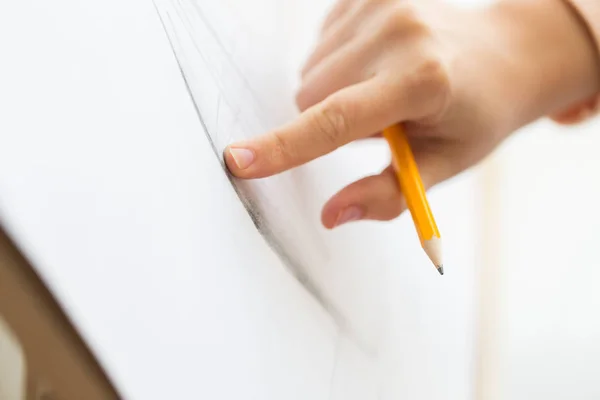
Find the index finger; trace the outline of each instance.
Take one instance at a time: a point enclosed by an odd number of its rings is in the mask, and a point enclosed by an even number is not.
[[[352,141],[369,136],[400,120],[411,111],[406,106],[411,104],[402,98],[404,90],[390,90],[388,81],[376,77],[366,81],[342,89],[299,115],[295,120],[282,127],[252,139],[230,145],[226,149],[224,154],[226,163],[233,175],[243,178],[260,178],[270,176],[298,166],[331,152]]]

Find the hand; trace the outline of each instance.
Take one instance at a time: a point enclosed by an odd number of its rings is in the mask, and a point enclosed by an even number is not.
[[[478,163],[513,131],[534,120],[594,94],[600,87],[600,71],[594,45],[580,21],[562,0],[505,0],[485,9],[465,10],[437,0],[340,0],[325,21],[319,43],[302,71],[302,84],[296,100],[302,114],[288,124],[254,139],[231,145],[225,150],[225,160],[232,173],[241,178],[257,178],[273,175],[308,162],[352,141],[376,135],[389,125],[403,122],[427,189]],[[391,166],[379,174],[354,182],[335,195],[323,208],[322,222],[328,228],[356,219],[390,220],[398,216],[406,207]]]

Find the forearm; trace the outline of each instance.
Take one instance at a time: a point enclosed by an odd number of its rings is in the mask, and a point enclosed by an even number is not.
[[[515,113],[521,113],[519,123],[525,124],[542,116],[559,112],[573,105],[591,98],[600,93],[600,58],[596,42],[588,26],[574,9],[564,0],[500,0],[486,12],[500,30],[499,39],[505,41],[504,46],[510,50],[508,60],[502,67],[506,68],[509,80],[505,83],[511,87],[510,97],[515,103]]]
[[[596,0],[564,0],[566,1],[573,6],[573,7],[583,18],[587,24],[592,36],[594,36],[597,45],[600,49],[600,3]]]

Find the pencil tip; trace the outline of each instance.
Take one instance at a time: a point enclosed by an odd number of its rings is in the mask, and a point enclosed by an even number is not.
[[[440,275],[444,275],[444,270],[443,265],[438,265],[440,266],[436,266],[437,269],[440,274]]]

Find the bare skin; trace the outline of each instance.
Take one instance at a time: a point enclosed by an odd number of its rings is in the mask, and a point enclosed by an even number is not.
[[[301,165],[356,140],[375,136],[390,124],[404,122],[426,187],[430,188],[478,163],[514,131],[540,118],[587,99],[600,91],[600,64],[595,45],[583,23],[563,0],[503,0],[485,9],[467,10],[435,0],[340,0],[324,22],[320,40],[302,71],[302,84],[296,99],[301,113],[294,121],[250,140],[233,144],[226,149],[224,156],[229,169],[235,176],[246,179],[267,177]],[[325,227],[332,228],[346,222],[363,219],[388,220],[395,218],[405,210],[405,204],[390,166],[379,174],[354,182],[333,196],[323,207],[322,220]]]

